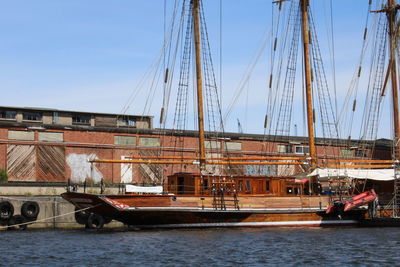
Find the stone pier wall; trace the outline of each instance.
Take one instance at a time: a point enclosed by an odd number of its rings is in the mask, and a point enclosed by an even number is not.
[[[16,196],[1,196],[0,201],[9,201],[13,205],[14,209],[14,215],[18,215],[21,214],[21,207],[24,202],[29,201],[34,201],[39,204],[40,210],[37,220],[33,224],[28,225],[28,229],[74,229],[84,229],[86,226],[76,223],[74,213],[74,206],[58,196],[45,197],[43,196],[28,197]],[[104,226],[105,227],[116,228],[125,226],[123,224],[115,221],[112,222]],[[6,227],[0,226],[0,230],[6,230]]]

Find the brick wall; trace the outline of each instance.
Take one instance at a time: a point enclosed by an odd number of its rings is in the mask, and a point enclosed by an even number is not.
[[[198,165],[189,164],[184,166],[178,165],[153,165],[97,163],[92,165],[86,161],[91,158],[120,160],[127,156],[149,156],[160,155],[160,148],[147,146],[155,142],[145,143],[139,141],[141,137],[151,137],[156,138],[161,136],[149,133],[143,134],[134,134],[99,131],[91,129],[75,130],[62,128],[58,129],[52,129],[28,130],[35,132],[35,140],[8,140],[8,130],[29,131],[23,127],[2,127],[0,131],[0,168],[9,170],[10,155],[7,157],[7,148],[11,146],[15,147],[24,146],[27,150],[34,145],[34,151],[30,150],[30,154],[24,153],[26,157],[34,156],[33,165],[35,170],[27,176],[11,173],[10,180],[17,181],[45,181],[64,182],[70,179],[75,182],[80,182],[90,178],[96,182],[102,179],[111,183],[119,183],[124,178],[138,183],[145,182],[155,182],[154,177],[161,179],[162,175],[167,176],[176,172],[198,172]],[[226,151],[223,150],[224,142],[235,142],[233,149],[241,148],[242,149],[229,151],[231,156],[241,156],[245,153],[256,155],[268,151],[277,153],[277,145],[283,142],[265,143],[260,140],[249,140],[233,138],[228,139],[215,140],[209,144],[218,146],[212,151],[207,151],[208,155],[215,157],[227,157]],[[198,142],[196,137],[190,135],[178,138],[165,135],[160,138],[160,144],[164,151],[162,155],[180,157],[195,157],[198,149]],[[136,147],[113,144],[115,135],[136,136]],[[38,135],[44,132],[54,132],[63,134],[63,142],[51,141],[38,141]],[[326,147],[318,145],[316,154],[338,156],[343,148],[330,146]],[[236,174],[246,174],[246,166],[238,166],[232,171]],[[227,172],[227,166],[215,166],[214,170],[222,174]],[[384,159],[390,151],[381,150],[376,155]],[[14,162],[18,157],[13,158],[13,168],[19,169],[16,164],[25,164]],[[300,171],[300,169],[292,167],[291,172]],[[146,144],[146,147],[139,147],[139,143]],[[184,152],[180,151],[175,147],[182,147]],[[28,158],[25,162],[33,163]]]

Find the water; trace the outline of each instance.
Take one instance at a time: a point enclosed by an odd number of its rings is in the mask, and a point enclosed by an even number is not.
[[[336,266],[356,265],[363,266],[387,266],[400,264],[400,228],[333,228],[329,229],[317,228],[275,228],[273,229],[228,229],[194,230],[126,231],[119,230],[93,231],[80,230],[44,231],[14,231],[0,232],[1,255],[0,266],[160,266],[309,266],[319,266],[323,265]]]

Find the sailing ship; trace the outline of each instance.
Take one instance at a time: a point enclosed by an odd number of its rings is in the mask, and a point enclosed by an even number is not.
[[[291,2],[296,19],[294,28],[301,36],[303,51],[304,82],[307,120],[309,155],[292,157],[277,155],[271,155],[234,157],[210,157],[206,152],[205,142],[206,138],[203,113],[203,89],[210,81],[210,77],[204,79],[203,72],[202,61],[203,51],[207,44],[201,0],[183,1],[189,8],[188,30],[194,34],[186,38],[188,54],[193,42],[195,60],[198,124],[198,154],[193,156],[143,156],[122,160],[110,160],[94,159],[92,163],[114,163],[183,165],[198,166],[197,171],[180,171],[168,176],[162,185],[162,190],[142,190],[128,187],[124,194],[110,195],[82,193],[67,191],[61,196],[74,205],[78,212],[83,211],[91,213],[89,226],[102,227],[105,220],[114,219],[132,227],[141,228],[217,227],[258,227],[281,226],[322,226],[355,225],[367,216],[368,209],[362,206],[377,200],[375,192],[366,190],[360,197],[349,195],[347,203],[343,198],[342,181],[338,181],[339,189],[324,195],[318,177],[324,167],[340,167],[344,162],[348,167],[365,168],[387,167],[393,164],[393,160],[349,159],[341,160],[335,157],[317,157],[314,126],[315,122],[312,87],[313,80],[319,78],[318,74],[313,74],[319,66],[312,63],[311,54],[315,57],[318,51],[310,47],[311,38],[315,38],[310,27],[309,0],[288,1],[282,0],[273,1],[280,8],[287,2]],[[259,166],[294,166],[310,174],[299,179],[292,175],[265,175],[251,176],[228,173],[216,174],[209,170],[209,165],[216,166],[254,165]],[[397,6],[392,0],[388,1],[388,9],[397,11]],[[296,50],[298,41],[292,41],[292,51]],[[392,64],[392,74],[394,79],[396,67]],[[288,84],[294,87],[293,82],[290,74]],[[189,70],[191,65],[187,62],[184,66]],[[295,62],[292,53],[291,65]],[[296,72],[289,66],[288,71]],[[325,99],[330,96],[325,93]]]

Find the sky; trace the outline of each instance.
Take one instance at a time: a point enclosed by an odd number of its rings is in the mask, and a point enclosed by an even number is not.
[[[160,54],[164,36],[164,1],[166,5],[167,22],[172,9],[173,0],[86,0],[16,0],[10,1],[0,0],[0,85],[2,89],[0,106],[35,107],[94,112],[120,113],[142,78]],[[222,85],[222,108],[224,113],[249,65],[253,60],[262,39],[271,28],[271,0],[203,0],[218,85]],[[333,8],[336,78],[339,107],[343,100],[359,61],[363,30],[367,13],[368,0],[336,0],[332,2]],[[244,133],[262,133],[266,108],[266,93],[270,68],[269,59],[270,47],[268,46],[262,55],[231,114],[225,123],[227,131],[238,132],[237,119],[241,122]],[[311,1],[319,35],[322,52],[327,58],[325,65],[331,66],[327,35],[327,7],[332,0]],[[147,93],[145,89],[128,105],[127,114],[142,114]],[[304,135],[300,101],[301,93],[297,91],[293,122],[299,127],[291,134]],[[147,115],[155,116],[155,128],[157,125],[162,99],[154,99]],[[389,117],[384,115],[378,137],[391,137]],[[331,85],[332,69],[327,67],[328,79]],[[354,125],[354,138],[357,134],[359,126]],[[362,114],[358,114],[355,121],[360,122]]]

